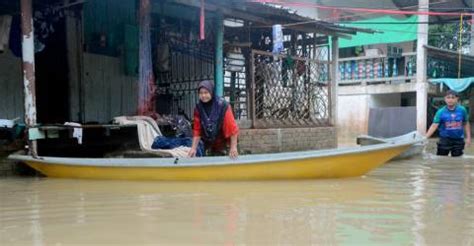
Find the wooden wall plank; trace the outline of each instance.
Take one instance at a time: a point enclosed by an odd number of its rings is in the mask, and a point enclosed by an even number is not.
[[[20,117],[23,119],[24,115],[23,98],[23,94],[21,62],[21,58],[16,57],[8,50],[4,51],[6,52],[0,54],[0,118],[5,118],[10,119]]]
[[[86,87],[85,91],[86,108],[85,106],[86,121],[97,121],[101,123],[109,122],[114,117],[124,115],[132,115],[136,114],[137,96],[136,78],[124,75],[122,63],[119,58],[107,56],[85,53],[84,58],[85,76]]]

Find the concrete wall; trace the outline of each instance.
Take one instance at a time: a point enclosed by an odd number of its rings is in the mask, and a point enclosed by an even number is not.
[[[337,123],[338,143],[344,145],[355,144],[355,139],[358,135],[362,134],[366,134],[368,130],[368,124],[369,106],[370,96],[365,94],[359,95],[350,95],[338,96],[337,115],[338,122]]]
[[[391,94],[351,94],[339,95],[338,98],[337,112],[338,120],[337,124],[338,142],[341,145],[354,145],[357,136],[359,135],[368,133],[368,124],[370,108],[397,107],[401,105],[401,93],[393,93]]]
[[[239,139],[239,146],[241,153],[267,153],[308,150],[327,149],[337,147],[336,136],[336,128],[332,127],[320,127],[316,128],[302,128],[280,129],[241,129]]]
[[[367,134],[368,130],[368,117],[370,108],[379,107],[397,107],[402,105],[402,100],[409,106],[416,106],[416,97],[417,83],[403,83],[401,84],[389,84],[370,85],[338,86],[338,120],[337,125],[338,131],[338,143],[344,145],[351,145],[355,144],[355,138],[361,134]],[[439,88],[434,85],[428,85],[428,94],[436,94]]]
[[[22,63],[21,59],[14,56],[9,49],[6,49],[4,53],[0,53],[0,119],[12,119],[18,117],[23,118],[24,113],[23,100],[23,91],[22,68]]]
[[[384,94],[370,95],[369,106],[369,108],[374,108],[393,107],[397,107],[401,105],[401,94],[397,93],[395,94]]]

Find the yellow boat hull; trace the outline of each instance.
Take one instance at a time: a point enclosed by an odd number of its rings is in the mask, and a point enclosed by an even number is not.
[[[353,177],[360,176],[379,166],[408,149],[412,144],[404,144],[372,149],[368,148],[363,151],[347,151],[343,153],[315,155],[298,158],[298,152],[294,153],[295,158],[271,160],[240,163],[230,161],[226,164],[173,165],[143,166],[140,162],[144,159],[127,159],[127,164],[123,164],[123,159],[118,159],[122,164],[116,164],[113,159],[108,159],[107,165],[94,164],[78,165],[68,161],[72,158],[58,158],[53,162],[46,157],[38,159],[24,156],[14,156],[10,159],[21,160],[48,177],[63,178],[134,180],[174,180],[185,181],[234,180],[262,180],[285,179],[308,179]]]

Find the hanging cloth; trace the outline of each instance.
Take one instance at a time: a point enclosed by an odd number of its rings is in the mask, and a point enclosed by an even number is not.
[[[282,25],[278,24],[272,26],[273,47],[272,51],[274,54],[278,54],[284,51],[284,45]]]
[[[474,84],[474,77],[469,77],[471,78],[464,78],[458,79],[448,78],[430,79],[429,82],[433,84],[443,84],[449,87],[450,89],[455,91],[459,93],[460,92],[465,91],[472,84]]]
[[[0,53],[4,51],[5,47],[8,46],[10,33],[10,29],[12,20],[12,17],[9,15],[2,15],[4,16],[0,16]]]
[[[159,43],[156,48],[157,52],[155,68],[157,72],[166,72],[170,71],[170,49],[168,43]]]

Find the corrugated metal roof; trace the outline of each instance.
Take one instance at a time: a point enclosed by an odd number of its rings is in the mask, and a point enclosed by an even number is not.
[[[267,23],[259,23],[262,24],[281,24],[286,25],[291,24],[291,28],[289,25],[287,28],[306,30],[310,32],[330,34],[338,36],[348,35],[352,35],[358,32],[364,32],[373,33],[372,30],[361,28],[345,27],[329,22],[314,19],[314,18],[305,17],[300,15],[294,10],[276,5],[232,0],[228,1],[216,0],[206,0],[207,3],[211,2],[213,4],[224,7],[232,12],[232,10],[237,11],[245,11],[246,14],[261,18],[267,21]]]

